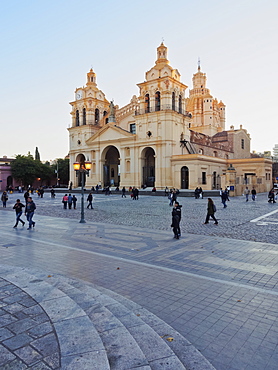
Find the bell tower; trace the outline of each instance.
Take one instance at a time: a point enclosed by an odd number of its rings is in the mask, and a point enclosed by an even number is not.
[[[96,74],[93,70],[92,67],[89,72],[87,74],[87,81],[86,86],[94,86],[98,85],[96,83]]]

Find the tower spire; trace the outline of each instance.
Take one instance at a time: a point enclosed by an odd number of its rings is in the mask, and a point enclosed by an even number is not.
[[[202,70],[201,69],[200,64],[200,57],[198,57],[198,71]]]

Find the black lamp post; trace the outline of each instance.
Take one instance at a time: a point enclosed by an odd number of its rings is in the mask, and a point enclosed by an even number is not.
[[[81,216],[80,223],[86,223],[84,216],[84,182],[85,174],[89,175],[89,172],[91,168],[91,162],[87,161],[88,162],[81,163],[77,162],[73,163],[74,170],[78,173],[81,173]]]

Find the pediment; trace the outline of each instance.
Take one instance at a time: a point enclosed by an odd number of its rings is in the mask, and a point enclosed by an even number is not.
[[[89,138],[86,142],[87,145],[92,144],[95,142],[102,142],[112,141],[130,138],[134,137],[134,134],[131,133],[115,125],[115,123],[108,123],[94,134],[93,136]]]

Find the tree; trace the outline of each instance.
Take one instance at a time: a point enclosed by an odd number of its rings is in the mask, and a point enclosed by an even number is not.
[[[68,185],[69,179],[69,159],[65,159],[59,158],[56,160],[56,164],[53,164],[51,167],[53,168],[53,172],[57,173],[56,172],[58,168],[58,178],[60,179],[60,183],[66,185]]]
[[[55,174],[54,174],[53,170],[49,164],[45,163],[46,164],[36,161],[34,162],[37,162],[37,167],[38,171],[37,173],[37,177],[40,178],[41,184],[45,183],[46,185],[50,185],[51,181],[51,179],[53,179]]]
[[[39,173],[38,163],[39,162],[35,161],[30,153],[29,152],[27,156],[23,155],[17,155],[15,160],[11,162],[11,169],[12,175],[15,179],[19,181],[25,186],[32,185],[33,181],[37,178],[38,171]]]
[[[38,150],[38,147],[36,147],[35,152],[35,160],[41,161],[40,160],[40,154]]]

